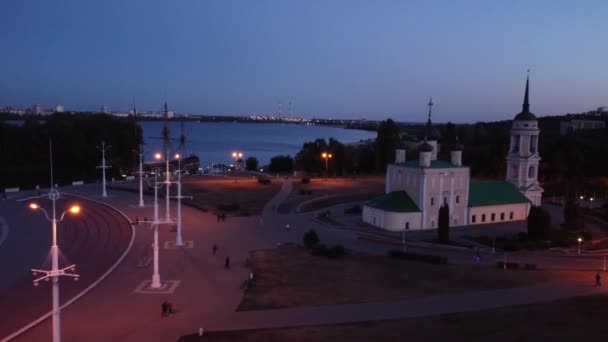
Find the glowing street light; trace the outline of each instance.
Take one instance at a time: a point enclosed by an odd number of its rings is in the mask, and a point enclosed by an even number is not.
[[[234,151],[236,152],[232,152],[232,156],[235,160],[235,182],[239,181],[238,180],[238,178],[236,174],[236,171],[238,167],[238,160],[242,158],[243,157],[243,153],[242,152]]]
[[[325,163],[326,179],[328,178],[328,160],[332,158],[333,157],[331,153],[329,153],[323,152],[321,156],[322,156],[323,159],[325,159]]]
[[[166,178],[164,183],[166,184],[166,203],[165,220],[168,224],[171,220],[170,213],[170,185],[171,183],[170,178],[169,161],[169,157],[167,157],[166,159],[165,157],[166,168],[165,173],[166,171]],[[156,160],[160,160],[164,159],[162,154],[157,152],[154,156]]]
[[[44,275],[32,281],[36,287],[40,281],[52,279],[52,318],[53,342],[60,342],[61,338],[60,329],[60,316],[59,293],[59,276],[66,276],[71,277],[78,281],[79,275],[75,273],[75,264],[59,269],[59,248],[57,244],[57,223],[61,222],[67,213],[74,215],[79,214],[81,210],[80,206],[74,205],[62,212],[59,219],[57,219],[56,210],[56,201],[60,195],[57,190],[52,189],[48,195],[52,202],[52,216],[50,217],[45,209],[36,203],[30,203],[29,208],[33,210],[39,210],[43,212],[46,219],[52,223],[52,240],[51,253],[52,263],[51,270],[32,269],[33,275],[36,276],[40,273]]]
[[[578,243],[578,253],[580,256],[581,248],[581,242],[583,241],[581,237],[580,237],[577,239]]]

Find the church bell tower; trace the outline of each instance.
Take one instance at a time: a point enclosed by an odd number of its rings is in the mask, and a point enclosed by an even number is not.
[[[515,116],[510,133],[510,144],[509,151],[506,158],[507,164],[506,180],[512,183],[536,206],[540,206],[543,189],[538,185],[538,171],[539,163],[541,159],[538,151],[540,130],[535,115],[530,112],[529,97],[529,76],[527,76],[524,100],[521,112]]]

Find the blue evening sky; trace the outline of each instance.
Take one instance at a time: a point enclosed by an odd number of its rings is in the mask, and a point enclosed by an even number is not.
[[[30,107],[35,102],[49,108],[60,102],[68,109],[98,110],[103,103],[113,110],[129,110],[133,97],[140,110],[160,110],[166,94],[171,109],[194,114],[228,114],[277,113],[281,101],[284,115],[291,100],[293,115],[341,118],[395,119],[401,121],[424,121],[429,95],[435,100],[434,122],[462,122],[509,119],[521,109],[526,71],[531,68],[531,109],[537,116],[585,111],[608,104],[608,1],[534,1],[450,1],[264,0],[230,1],[90,0],[1,0],[0,5],[0,48],[0,106]]]

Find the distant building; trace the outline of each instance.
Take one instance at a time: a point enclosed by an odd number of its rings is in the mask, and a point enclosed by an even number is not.
[[[100,111],[101,113],[105,113],[106,114],[110,113],[110,112],[107,106],[106,105],[102,105]]]
[[[174,117],[175,116],[175,112],[173,111],[167,111],[167,118],[170,119]]]
[[[573,132],[579,130],[602,129],[606,127],[606,122],[601,120],[574,119],[569,121],[564,121],[560,123],[560,135],[565,135]],[[598,111],[599,114],[599,108]]]
[[[608,113],[608,107],[604,106],[602,106],[597,108],[597,114],[604,114]]]
[[[55,106],[54,112],[60,113],[64,112],[64,106],[60,104],[59,104]]]
[[[32,113],[38,115],[40,115],[44,113],[44,111],[43,107],[39,104],[34,104],[32,107]]]
[[[450,161],[437,160],[438,136],[434,131],[430,121],[430,109],[433,101],[429,102],[429,119],[425,133],[426,139],[418,146],[419,160],[406,161],[406,151],[403,145],[396,148],[395,163],[387,166],[385,195],[370,201],[363,206],[362,218],[364,222],[383,229],[394,231],[437,229],[439,222],[439,208],[444,205],[449,206],[449,218],[450,226],[472,225],[525,220],[532,205],[540,205],[543,190],[538,183],[538,167],[540,159],[538,151],[539,131],[537,119],[529,110],[528,79],[527,81],[522,111],[515,116],[511,130],[510,147],[506,157],[507,167],[506,181],[470,181],[470,167],[462,165],[462,152],[464,147],[460,144],[453,145]]]

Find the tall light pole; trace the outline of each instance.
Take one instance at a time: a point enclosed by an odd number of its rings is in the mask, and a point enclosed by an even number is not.
[[[578,253],[580,256],[581,250],[581,245],[582,239],[580,236],[577,240],[578,244]]]
[[[36,276],[40,273],[44,275],[33,281],[34,286],[38,286],[40,281],[52,279],[52,320],[53,342],[61,342],[60,321],[59,288],[59,276],[65,276],[70,277],[77,281],[79,276],[75,272],[75,264],[59,269],[59,248],[57,242],[57,223],[62,221],[66,213],[70,213],[76,216],[80,211],[80,207],[76,205],[71,206],[68,210],[63,211],[59,219],[57,219],[56,210],[56,201],[60,196],[59,192],[53,187],[52,146],[49,142],[50,156],[50,167],[51,189],[48,196],[52,203],[52,217],[50,217],[45,209],[33,202],[29,204],[29,208],[33,210],[41,210],[44,214],[45,218],[52,223],[52,232],[51,259],[51,270],[32,269],[33,275]]]
[[[161,169],[157,168],[153,168],[154,178],[154,216],[153,221],[139,221],[145,223],[150,223],[151,227],[154,231],[153,256],[153,270],[152,281],[150,287],[156,289],[158,289],[162,287],[159,270],[159,244],[158,231],[160,223],[166,223],[159,220],[158,195],[158,190],[160,186],[158,183],[158,175]],[[154,157],[158,159],[159,152]]]
[[[322,156],[323,159],[325,159],[325,168],[326,180],[328,177],[328,160],[332,158],[333,157],[331,153],[329,153],[323,152],[321,156]]]
[[[170,185],[171,183],[170,178],[169,159],[167,154],[165,152],[165,161],[166,167],[165,171],[166,179],[165,177],[166,191],[166,201],[165,222],[167,223],[171,222],[170,213]],[[164,155],[160,153],[156,153],[154,157],[155,157],[156,160],[162,160]]]
[[[236,152],[232,152],[232,156],[235,160],[235,181],[237,181],[236,171],[238,167],[238,160],[243,157],[243,154],[244,153],[235,151]]]
[[[178,166],[177,195],[178,202],[177,207],[177,229],[176,240],[175,245],[181,247],[184,245],[182,238],[181,231],[182,226],[181,205],[182,194],[181,193],[181,158],[180,154],[176,154],[175,157],[178,161]]]
[[[143,192],[143,147],[140,143],[139,148],[139,158],[140,156],[139,165],[139,207],[144,207]]]
[[[102,169],[102,197],[107,197],[106,184],[106,169],[112,167],[106,165],[105,154],[105,153],[111,146],[106,147],[105,142],[106,141],[102,141],[100,149],[102,153],[102,165],[97,167]]]

